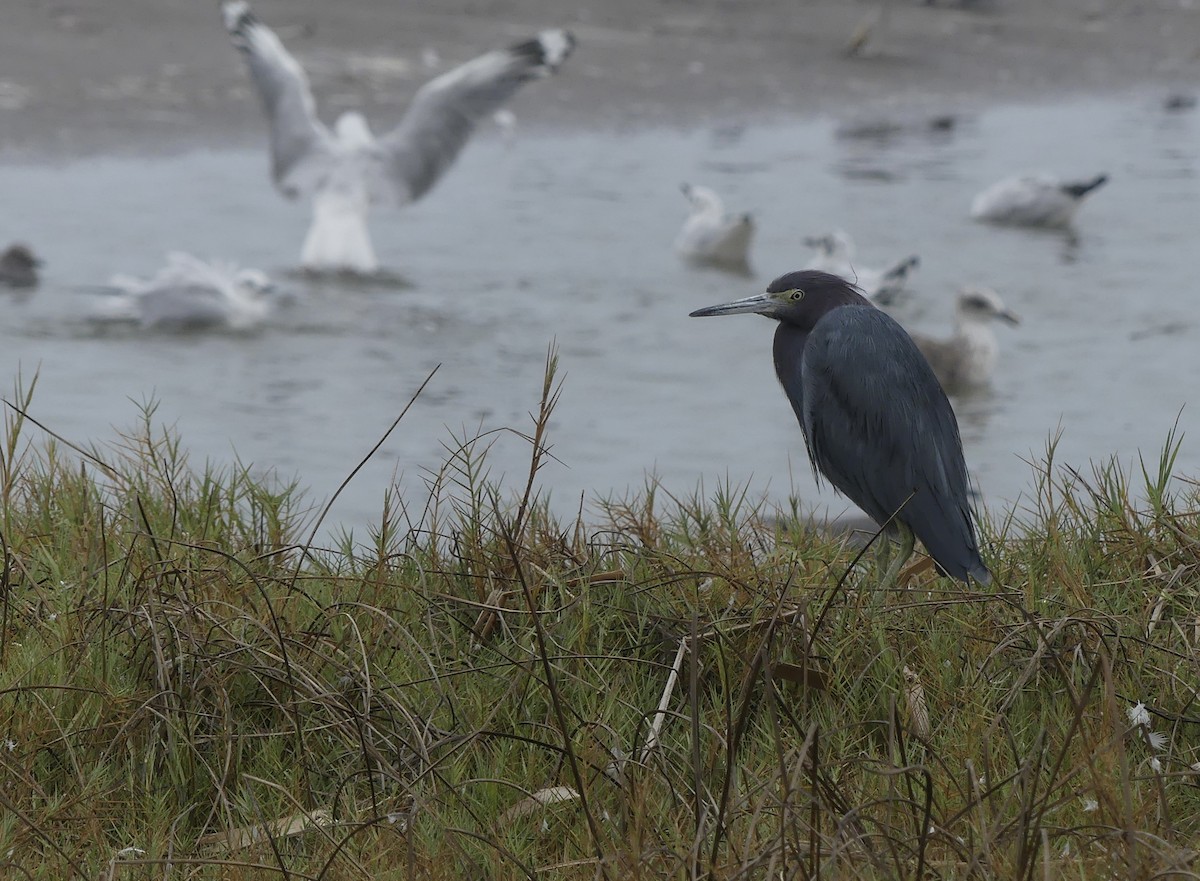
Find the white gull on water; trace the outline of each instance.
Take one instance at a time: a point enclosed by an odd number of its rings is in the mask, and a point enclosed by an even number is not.
[[[219,261],[206,261],[186,253],[174,252],[168,255],[166,265],[148,280],[126,275],[113,276],[106,291],[96,297],[90,316],[92,321],[135,323],[146,329],[180,331],[205,329],[252,330],[262,325],[271,313],[277,300],[273,295],[274,286],[266,274],[256,269],[238,268],[235,264]]]
[[[733,214],[726,211],[720,197],[710,188],[683,183],[680,188],[692,206],[692,210],[676,238],[675,249],[685,260],[742,271],[748,270],[748,252],[755,228],[753,217],[748,213]]]
[[[937,339],[915,334],[910,335],[930,364],[943,388],[949,393],[957,393],[985,385],[990,381],[997,359],[999,347],[992,325],[997,320],[1013,325],[1019,324],[1019,317],[1009,310],[995,291],[989,288],[967,286],[960,290],[956,299],[954,335],[945,339]]]
[[[910,272],[919,265],[919,258],[913,255],[886,269],[873,269],[855,265],[855,245],[849,235],[840,229],[823,235],[806,238],[804,243],[816,251],[804,269],[821,271],[840,276],[854,283],[870,300],[881,306],[892,305],[906,288]]]
[[[970,218],[979,221],[1006,225],[1057,228],[1068,227],[1085,196],[1108,181],[1107,174],[1101,174],[1087,181],[1067,182],[1045,173],[1014,176],[997,182],[975,196],[970,207]]]
[[[277,186],[287,197],[312,196],[313,218],[300,257],[305,269],[373,273],[379,266],[367,229],[368,209],[375,204],[405,205],[422,197],[450,167],[480,120],[488,118],[524,84],[552,73],[570,54],[576,41],[564,30],[547,30],[508,48],[488,52],[426,83],[414,97],[402,121],[393,131],[376,138],[360,113],[348,112],[339,117],[332,132],[317,118],[311,88],[303,69],[274,33],[259,20],[242,0],[222,4],[224,23],[235,45],[242,53],[269,120],[272,175]]]

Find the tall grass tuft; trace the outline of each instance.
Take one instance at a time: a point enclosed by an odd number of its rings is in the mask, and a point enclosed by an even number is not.
[[[986,593],[938,578],[927,564],[910,565],[900,586],[876,602],[874,558],[729,484],[681,498],[650,482],[641,494],[597,501],[566,519],[549,506],[538,473],[553,451],[549,425],[562,389],[552,351],[529,425],[501,434],[453,436],[422,500],[384,489],[381,519],[365,543],[314,544],[324,515],[294,486],[240,467],[192,466],[177,435],[157,428],[150,405],[135,428],[104,447],[79,448],[32,420],[32,383],[8,402],[0,454],[0,876],[15,878],[592,879],[1192,877],[1199,857],[1200,515],[1195,484],[1173,479],[1178,436],[1134,476],[1113,460],[1082,471],[1058,466],[1051,444],[1026,503],[986,525],[988,560],[1000,587]],[[530,468],[513,488],[492,480],[487,455],[493,443],[526,443]]]

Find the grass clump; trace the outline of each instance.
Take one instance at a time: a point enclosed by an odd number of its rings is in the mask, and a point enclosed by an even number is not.
[[[0,876],[26,879],[109,878],[867,878],[1191,877],[1200,837],[1196,697],[1200,674],[1200,514],[1194,485],[1171,480],[1176,440],[1134,486],[1115,461],[1084,475],[1043,462],[1030,503],[990,527],[985,542],[999,589],[970,591],[915,562],[881,603],[873,601],[874,561],[855,548],[806,528],[729,486],[709,498],[671,499],[658,487],[568,520],[555,516],[537,486],[557,391],[552,357],[530,433],[530,473],[514,495],[489,480],[486,437],[455,440],[419,508],[391,495],[367,544],[317,548],[320,518],[295,490],[245,470],[191,469],[176,437],[153,429],[153,416],[110,448],[79,450],[29,424],[27,394],[8,407],[0,469]]]

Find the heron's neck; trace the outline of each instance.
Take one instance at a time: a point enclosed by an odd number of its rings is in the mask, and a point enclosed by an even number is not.
[[[804,349],[810,332],[794,324],[779,322],[775,333],[773,344],[773,359],[776,375],[793,407],[796,417],[803,425],[803,392],[801,370],[801,365]]]

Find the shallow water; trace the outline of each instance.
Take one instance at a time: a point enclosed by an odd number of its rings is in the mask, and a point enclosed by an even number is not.
[[[675,494],[729,480],[782,502],[790,494],[836,517],[847,504],[812,481],[798,428],[772,374],[769,322],[753,316],[701,321],[686,318],[693,308],[760,291],[771,277],[808,260],[799,239],[840,225],[854,235],[865,266],[916,253],[923,259],[911,302],[896,315],[917,331],[949,333],[954,288],[961,283],[991,284],[1025,320],[1019,328],[999,327],[1001,362],[992,391],[957,402],[969,466],[988,504],[1016,499],[1033,485],[1028,464],[1060,429],[1059,462],[1156,454],[1177,417],[1184,432],[1195,427],[1196,411],[1186,407],[1200,369],[1192,247],[1200,211],[1196,115],[1166,115],[1150,98],[987,111],[946,134],[903,132],[886,140],[840,139],[826,122],[682,132],[656,129],[612,135],[520,132],[511,148],[497,141],[476,142],[428,200],[403,212],[379,212],[371,225],[380,258],[410,284],[366,287],[285,278],[299,300],[253,335],[151,335],[94,328],[79,318],[89,301],[75,286],[103,283],[114,272],[152,273],[171,249],[227,258],[281,275],[297,258],[307,212],[273,193],[261,151],[198,152],[169,159],[99,158],[50,166],[0,165],[0,241],[29,240],[48,261],[46,282],[30,300],[0,294],[0,378],[40,373],[32,414],[68,439],[106,441],[137,421],[139,401],[157,400],[157,420],[177,425],[194,459],[239,460],[301,479],[318,501],[333,492],[437,364],[440,370],[399,428],[339,499],[330,520],[357,528],[377,519],[386,485],[398,479],[411,506],[423,503],[422,477],[439,467],[451,438],[502,427],[529,429],[548,345],[557,341],[565,387],[550,436],[556,458],[539,475],[563,511],[590,497],[640,489],[651,471]],[[1080,212],[1074,244],[1059,235],[987,228],[964,220],[972,193],[1003,175],[1033,168],[1086,177],[1107,170],[1113,178]],[[753,209],[759,222],[751,280],[687,268],[669,248],[687,208],[677,186],[683,179],[716,187],[734,210]],[[508,434],[494,448],[490,468],[516,491],[524,486],[529,446]],[[1183,474],[1200,472],[1200,445],[1185,435],[1180,462]]]

